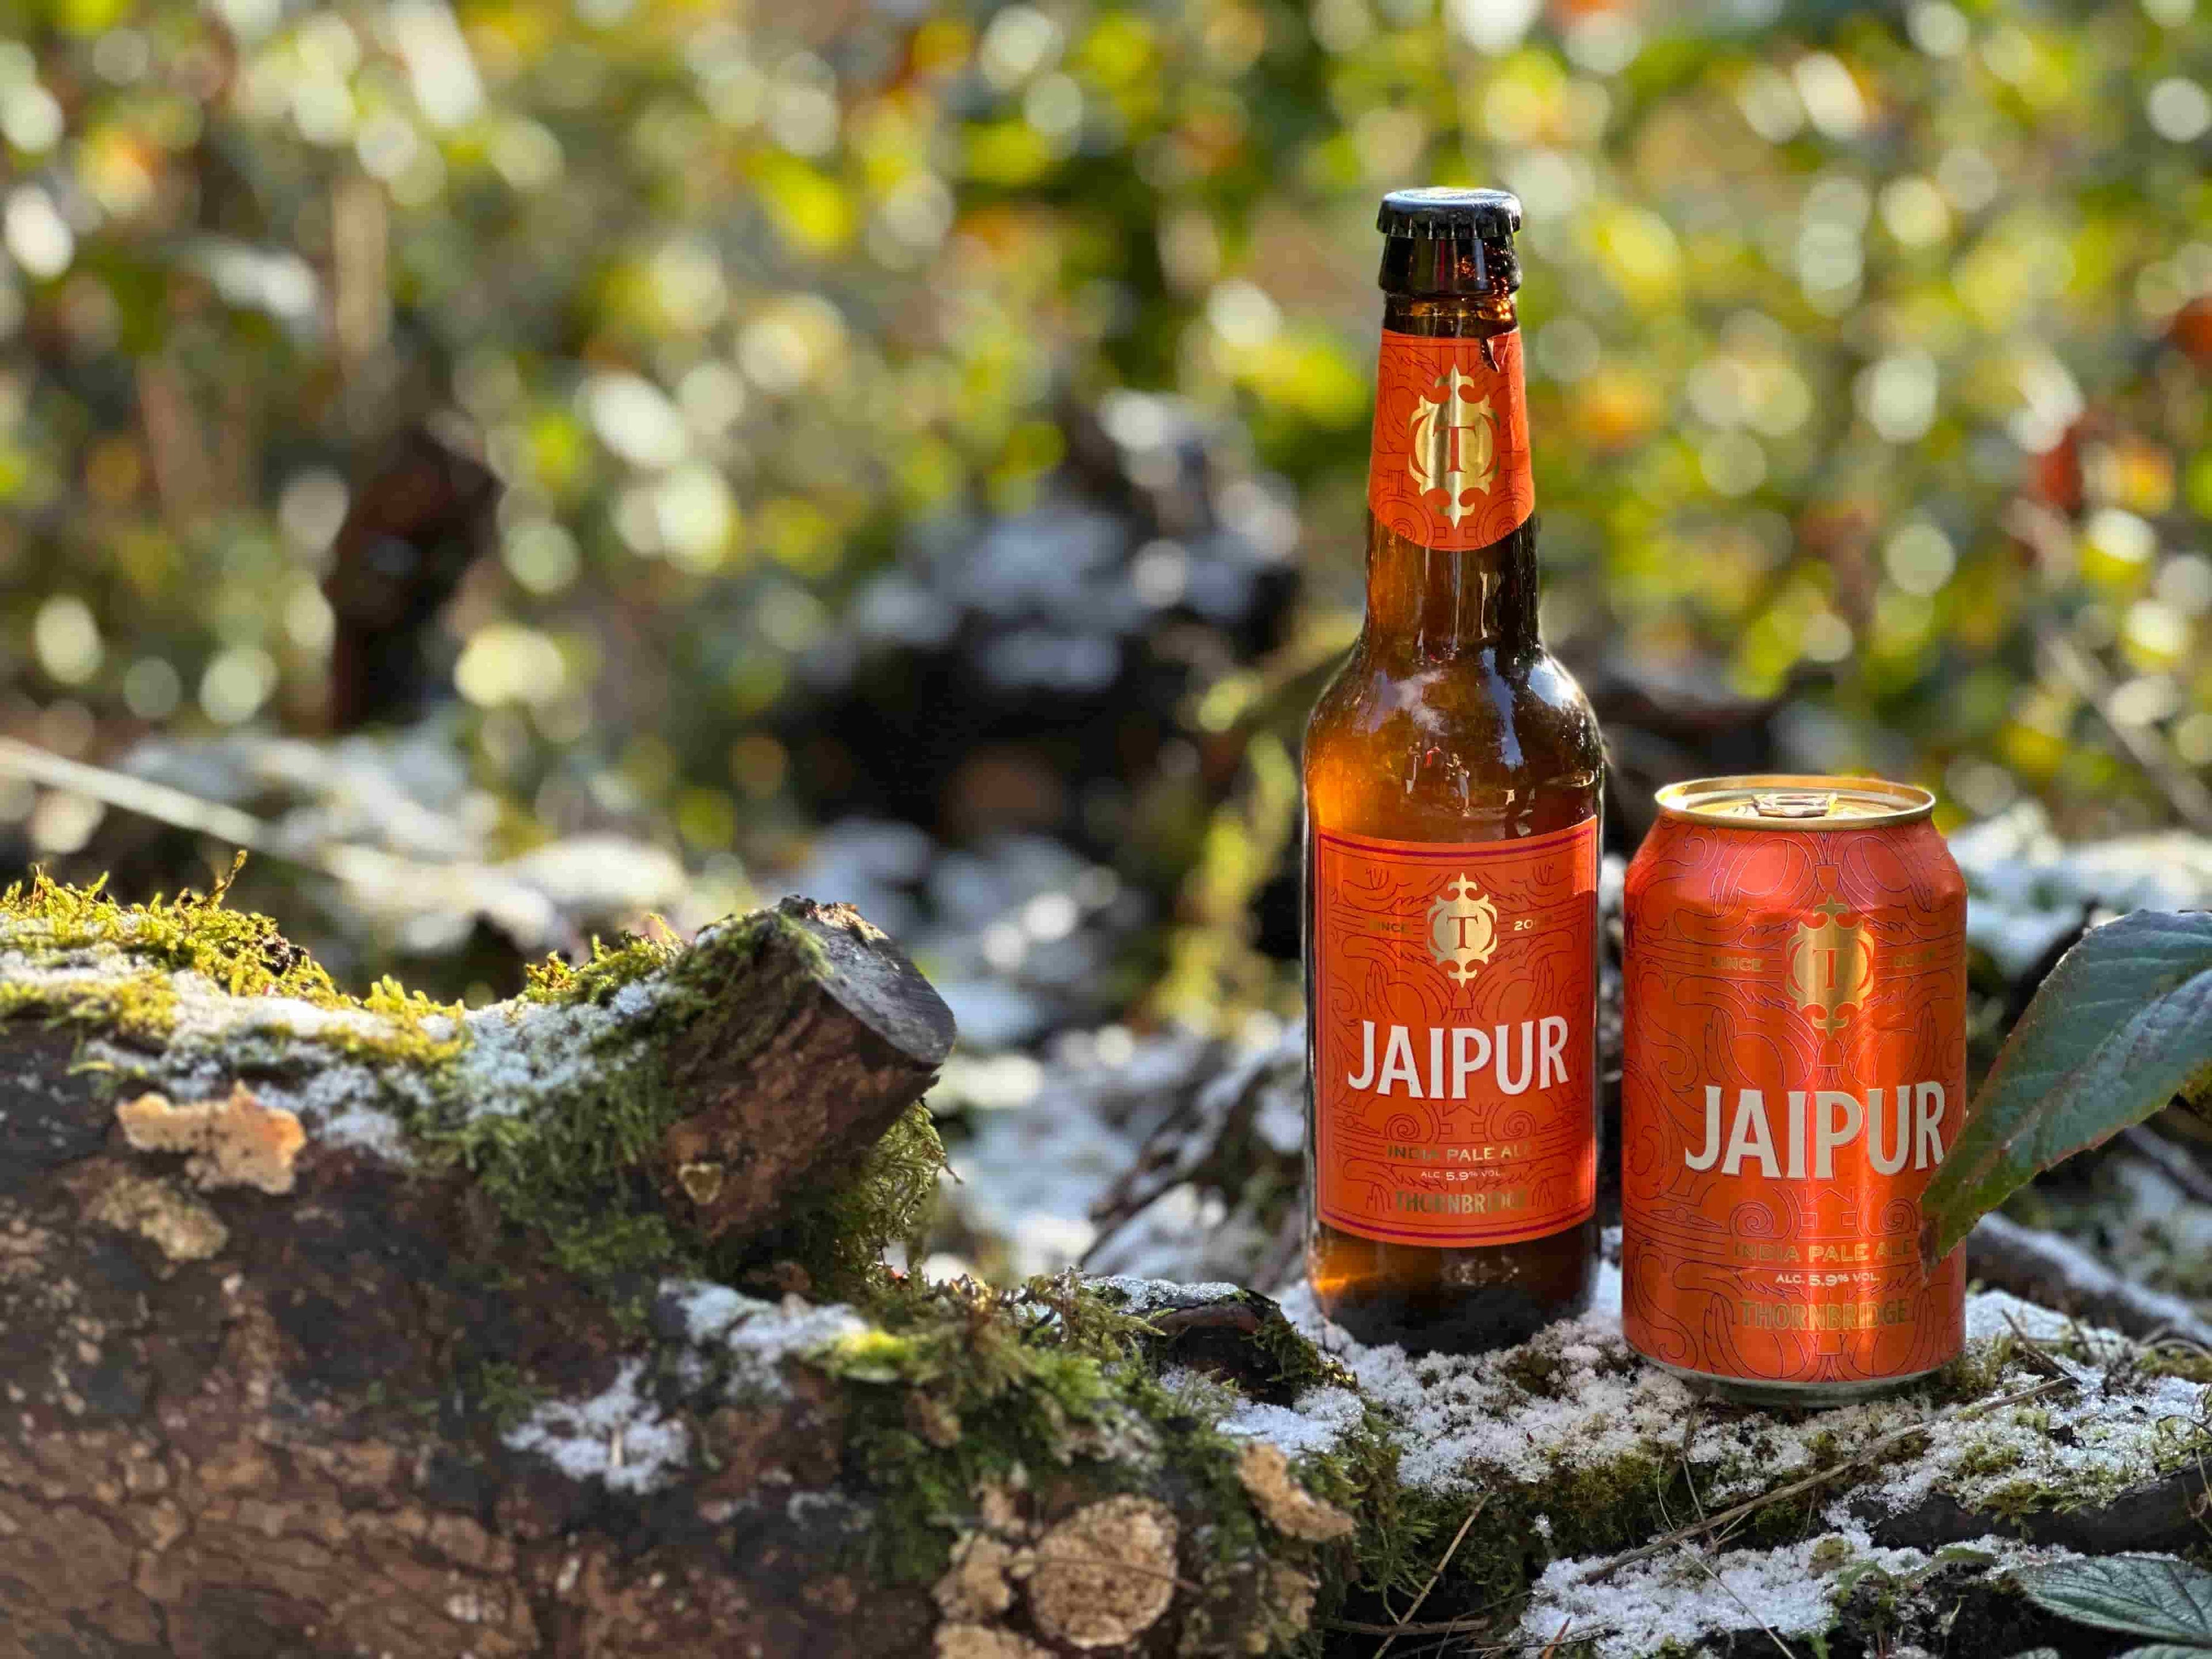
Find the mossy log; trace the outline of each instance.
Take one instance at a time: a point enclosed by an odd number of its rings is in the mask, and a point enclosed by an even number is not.
[[[311,1162],[350,1153],[482,1187],[509,1216],[540,1229],[562,1264],[588,1272],[664,1272],[677,1265],[730,1267],[774,1246],[813,1269],[873,1261],[861,1237],[899,1237],[925,1205],[942,1155],[918,1102],[951,1050],[954,1021],[941,998],[894,944],[849,908],[795,899],[710,927],[690,945],[631,939],[576,967],[555,960],[532,970],[523,997],[474,1012],[433,1003],[385,981],[362,1000],[343,995],[264,918],[228,911],[216,894],[130,907],[42,881],[0,906],[0,1008],[21,1031],[50,1027],[67,1032],[106,1092],[147,1091],[125,1128],[143,1151],[200,1135],[229,1147],[249,1131],[295,1138],[262,1188],[286,1191],[294,1152]],[[0,1124],[0,1158],[68,1160],[98,1127],[31,1127]]]
[[[1991,1659],[2054,1638],[2070,1653],[2106,1650],[2027,1607],[2011,1576],[2058,1551],[2181,1547],[2203,1510],[2207,1361],[2090,1330],[2003,1296],[1977,1298],[1967,1356],[1917,1395],[1796,1419],[1703,1404],[1628,1352],[1606,1307],[1498,1355],[1419,1361],[1350,1344],[1298,1297],[1069,1277],[1008,1292],[897,1279],[873,1264],[936,1176],[935,1146],[909,1106],[945,1036],[910,969],[850,916],[793,905],[725,924],[690,948],[629,943],[578,969],[548,968],[518,1006],[465,1014],[382,990],[347,1000],[262,924],[204,901],[135,910],[44,886],[0,909],[0,1659],[405,1655],[409,1659],[846,1654],[905,1659],[1077,1659],[1083,1655],[1368,1654],[1427,1585],[1409,1650],[1526,1647],[1614,1659],[1658,1652],[1942,1650]],[[843,1177],[763,1143],[769,1103],[805,1100],[826,1138],[891,1123],[872,1152],[844,1140]],[[1757,1500],[1728,1536],[1644,1553],[1682,1522]],[[769,1156],[796,1173],[786,1194],[722,1203]]]
[[[918,1097],[950,1047],[950,1016],[910,963],[850,911],[793,902],[711,928],[690,946],[631,940],[578,968],[549,963],[515,1004],[465,1013],[385,987],[349,999],[263,921],[199,896],[138,908],[41,882],[0,910],[0,1656],[631,1656],[1073,1652],[1159,1631],[1225,1652],[1260,1651],[1304,1628],[1325,1548],[1346,1549],[1347,1516],[1184,1411],[1157,1378],[1179,1365],[1180,1339],[1072,1285],[1016,1294],[902,1285],[878,1265],[885,1245],[914,1230],[943,1161]],[[1246,1341],[1245,1382],[1283,1399],[1318,1375],[1311,1352],[1268,1308],[1269,1337]],[[1236,1371],[1218,1331],[1196,1317],[1192,1358]],[[1017,1586],[1039,1644],[1014,1644],[1001,1619]],[[1230,1334],[1258,1331],[1255,1300]]]

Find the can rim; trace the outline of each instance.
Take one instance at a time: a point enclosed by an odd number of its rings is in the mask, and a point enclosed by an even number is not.
[[[1746,830],[1853,830],[1917,822],[1930,817],[1936,797],[1925,787],[1876,778],[1771,774],[1729,775],[1686,781],[1662,787],[1655,797],[1661,813],[1668,817]],[[1841,801],[1851,804],[1846,811],[1835,810]]]

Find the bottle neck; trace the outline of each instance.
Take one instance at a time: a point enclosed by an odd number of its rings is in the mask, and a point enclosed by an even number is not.
[[[1538,585],[1534,520],[1527,519],[1479,546],[1466,546],[1464,538],[1407,535],[1370,512],[1367,561],[1366,635],[1370,652],[1422,662],[1440,661],[1486,648],[1509,653],[1536,647]],[[1504,340],[1517,330],[1510,257],[1484,258],[1464,245],[1392,238],[1383,258],[1386,334],[1474,343],[1468,362],[1474,373],[1502,375],[1506,396],[1491,396],[1488,403],[1521,410],[1523,401],[1517,340]],[[1463,447],[1484,435],[1438,430],[1431,424],[1419,441],[1419,458],[1435,472],[1469,464]],[[1424,498],[1433,505],[1448,498],[1431,490]],[[1459,545],[1431,546],[1432,538],[1459,542]],[[1378,419],[1377,451],[1387,437]],[[1405,464],[1394,455],[1386,465],[1402,470]],[[1462,499],[1472,504],[1480,498],[1471,489]]]

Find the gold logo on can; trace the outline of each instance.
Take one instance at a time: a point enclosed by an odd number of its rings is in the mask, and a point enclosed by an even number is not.
[[[1472,491],[1489,492],[1496,461],[1495,417],[1488,394],[1477,400],[1468,397],[1479,384],[1454,367],[1438,386],[1442,398],[1421,398],[1410,417],[1412,449],[1407,469],[1421,492],[1443,491],[1447,497],[1442,513],[1455,527],[1474,508],[1472,503],[1462,504],[1462,495]]]
[[[1873,985],[1872,947],[1862,924],[1842,921],[1847,908],[1833,899],[1814,908],[1822,919],[1818,925],[1799,924],[1788,946],[1787,984],[1799,1008],[1814,1025],[1830,1030],[1840,1030],[1847,1022],[1843,1009],[1860,1004]]]
[[[1495,905],[1462,873],[1435,896],[1429,911],[1430,949],[1438,965],[1461,986],[1468,983],[1493,954],[1497,941],[1497,914]]]

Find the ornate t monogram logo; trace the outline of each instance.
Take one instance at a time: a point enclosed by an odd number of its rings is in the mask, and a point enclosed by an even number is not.
[[[1872,949],[1863,924],[1841,921],[1848,908],[1832,899],[1814,908],[1822,919],[1816,927],[1800,922],[1792,937],[1787,952],[1787,983],[1799,1008],[1816,1027],[1832,1031],[1842,1029],[1847,1021],[1843,1008],[1859,1003],[1873,985]]]
[[[1493,954],[1497,941],[1497,913],[1493,902],[1463,873],[1436,895],[1429,911],[1429,942],[1432,955],[1440,967],[1461,986],[1468,983]]]
[[[1441,398],[1422,397],[1410,417],[1412,450],[1407,469],[1421,492],[1443,491],[1447,499],[1441,511],[1454,527],[1474,508],[1462,497],[1474,490],[1487,494],[1493,480],[1496,459],[1496,416],[1487,393],[1477,401],[1469,398],[1479,384],[1454,367],[1437,386]]]

